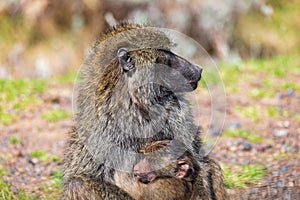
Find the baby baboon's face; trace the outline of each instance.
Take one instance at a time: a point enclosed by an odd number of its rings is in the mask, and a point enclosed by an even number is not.
[[[197,87],[198,82],[201,78],[202,69],[198,66],[175,54],[170,51],[166,50],[159,50],[147,49],[139,51],[129,51],[121,47],[118,52],[118,57],[120,66],[123,70],[123,74],[127,80],[129,89],[135,89],[147,86],[148,89],[150,84],[152,86],[155,88],[163,88],[163,90],[167,90],[173,93],[184,92],[189,92],[195,90]]]

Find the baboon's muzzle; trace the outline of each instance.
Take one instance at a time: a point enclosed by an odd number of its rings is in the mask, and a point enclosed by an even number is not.
[[[197,88],[199,80],[201,79],[202,69],[202,68],[197,65],[196,65],[177,55],[170,52],[172,55],[170,60],[171,66],[174,69],[179,72],[180,72],[181,76],[177,84],[180,85],[178,88],[181,92],[187,92],[195,90]]]
[[[194,71],[192,73],[193,75],[191,77],[189,82],[193,90],[195,90],[197,88],[198,84],[199,80],[200,81],[202,73],[202,68],[196,65],[192,64],[191,64],[192,65],[191,67],[192,69],[190,70]]]
[[[201,79],[202,69],[202,68],[173,53],[170,51],[163,50],[159,50],[159,52],[160,56],[158,58],[156,62],[157,64],[161,64],[170,68],[170,74],[166,75],[170,81],[170,85],[172,85],[172,88],[171,88],[173,92],[187,92],[192,91],[196,89],[199,81]]]

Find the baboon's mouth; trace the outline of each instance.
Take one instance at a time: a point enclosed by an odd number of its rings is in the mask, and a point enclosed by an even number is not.
[[[191,86],[193,91],[194,90],[197,88],[198,84],[198,82],[199,80],[195,81],[190,81],[189,83]]]
[[[202,73],[202,68],[200,66],[194,65],[193,67],[194,73],[193,77],[189,83],[192,87],[193,91],[194,90],[197,88],[198,84],[199,80],[200,81]]]

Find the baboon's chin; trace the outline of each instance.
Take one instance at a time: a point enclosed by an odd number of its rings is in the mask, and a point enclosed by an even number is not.
[[[198,86],[198,80],[194,80],[196,81],[190,81],[184,84],[179,88],[178,87],[176,92],[182,93],[186,93],[194,91]]]
[[[190,83],[191,87],[191,91],[194,91],[198,86],[198,81],[193,81],[191,82]]]

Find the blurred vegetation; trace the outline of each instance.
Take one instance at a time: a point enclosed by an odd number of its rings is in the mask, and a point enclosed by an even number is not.
[[[97,1],[85,0],[74,0],[71,4],[66,0],[54,0],[26,1],[13,0],[0,3],[0,51],[5,53],[0,54],[0,77],[47,77],[78,69],[88,48],[96,37],[111,24],[123,21],[133,21],[141,23],[146,23],[156,26],[171,28],[187,34],[196,40],[213,56],[224,60],[233,61],[243,58],[267,58],[285,54],[279,58],[277,62],[287,62],[281,64],[290,64],[285,60],[290,60],[289,55],[291,53],[293,62],[298,62],[300,41],[299,33],[300,27],[300,2],[296,0],[287,1],[279,0],[241,0],[227,0],[217,3],[213,1],[205,0],[175,1],[161,1],[157,0],[151,1],[131,0],[118,2],[106,0]],[[284,68],[274,71],[274,74],[281,76],[284,72]],[[267,66],[267,71],[274,66]]]
[[[12,191],[11,187],[8,182],[7,182],[1,177],[4,175],[9,174],[0,166],[0,189],[1,187],[0,195],[0,199],[7,200],[11,200],[15,199],[22,200],[31,200],[48,199],[46,200],[58,199],[61,197],[62,191],[62,178],[63,174],[62,170],[53,171],[51,174],[50,180],[49,184],[41,185],[39,189],[44,194],[42,195],[43,196],[32,193],[25,192],[25,191],[21,189],[17,193]]]
[[[38,103],[38,97],[37,99],[38,94],[46,90],[46,81],[38,79],[18,79],[14,80],[4,79],[0,79],[0,123],[5,124],[10,124],[14,120],[19,118],[19,112],[25,109],[29,109],[30,106]]]
[[[223,167],[224,169],[224,174],[225,180],[224,178],[225,185],[227,188],[231,188],[236,187],[245,188],[247,185],[257,183],[265,174],[266,176],[266,171],[262,166],[255,164],[250,164],[252,165],[236,166],[231,166],[227,165]]]
[[[61,197],[62,193],[62,185],[63,171],[61,170],[57,170],[50,173],[52,174],[50,178],[51,178],[51,180],[49,184],[43,185],[40,187],[40,191],[44,193],[45,195],[45,199],[50,200],[54,199],[58,199]]]
[[[48,154],[44,151],[38,150],[40,151],[32,151],[30,154],[31,157],[34,158],[38,158],[42,161],[47,162],[58,162],[62,160],[57,156],[55,155],[52,156]]]
[[[223,136],[230,137],[238,137],[247,139],[249,142],[256,143],[261,143],[264,139],[259,134],[247,131],[242,129],[238,129],[232,128],[233,129],[228,129],[224,131]]]
[[[12,144],[23,144],[23,143],[22,139],[15,136],[13,136],[10,140],[9,142]]]
[[[67,112],[61,109],[54,109],[56,110],[51,110],[47,112],[46,112],[41,116],[45,119],[49,121],[50,121],[54,122],[62,119],[66,119],[69,115]]]

